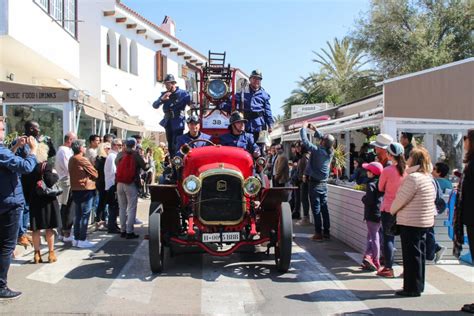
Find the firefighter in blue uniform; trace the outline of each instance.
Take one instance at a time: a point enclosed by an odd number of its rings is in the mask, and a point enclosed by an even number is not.
[[[258,70],[253,70],[250,77],[250,82],[249,86],[245,88],[243,95],[243,106],[244,118],[248,120],[248,124],[246,126],[246,132],[251,133],[256,141],[259,137],[259,131],[266,130],[271,133],[274,121],[269,100],[270,100],[270,95],[261,87],[262,73]],[[236,93],[236,106],[238,110],[241,106],[242,98],[242,93]],[[223,108],[225,111],[230,112],[231,107],[231,103],[227,102]]]
[[[255,143],[253,135],[245,132],[245,125],[247,121],[240,112],[234,111],[231,115],[229,122],[229,127],[230,133],[221,135],[220,140],[220,144],[224,146],[229,146],[238,147],[242,148],[246,150],[256,158],[260,156],[260,150],[259,146]]]
[[[166,91],[162,93],[160,97],[153,104],[153,108],[158,109],[162,104],[163,106],[164,117],[159,124],[165,128],[168,145],[168,150],[171,155],[176,152],[175,145],[177,137],[183,135],[185,116],[185,108],[190,102],[190,96],[187,91],[183,90],[176,86],[176,80],[172,74],[167,74],[164,81],[166,87]]]
[[[194,140],[200,139],[207,140],[211,141],[211,136],[200,131],[200,125],[199,118],[195,115],[190,115],[186,121],[189,131],[185,134],[178,137],[176,143],[176,147],[175,145],[176,150],[175,155],[181,157],[183,156],[180,150],[181,146],[190,142]],[[196,148],[206,146],[210,143],[203,141],[198,141],[190,145],[190,148]]]

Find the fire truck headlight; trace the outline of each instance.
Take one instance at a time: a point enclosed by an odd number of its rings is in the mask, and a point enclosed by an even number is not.
[[[258,193],[260,190],[262,185],[259,179],[253,176],[251,176],[245,180],[243,186],[244,192],[247,196],[252,197],[253,197],[258,194]]]
[[[193,175],[189,175],[183,182],[183,188],[186,193],[190,195],[194,195],[198,193],[200,191],[201,187],[201,182],[199,178]]]
[[[181,157],[177,156],[174,156],[172,160],[172,164],[174,165],[176,169],[180,169],[183,165],[183,159]]]
[[[228,91],[228,87],[226,83],[223,81],[218,79],[214,79],[209,82],[207,86],[207,91],[206,91],[209,96],[215,100],[218,100],[223,98],[227,95]]]

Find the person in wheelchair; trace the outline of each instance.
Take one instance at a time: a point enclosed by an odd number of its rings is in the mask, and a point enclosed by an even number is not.
[[[183,154],[180,149],[185,144],[187,144],[195,140],[206,140],[211,141],[211,136],[200,131],[200,122],[198,116],[192,115],[187,118],[186,122],[188,127],[188,133],[182,135],[177,138],[176,144],[175,148],[176,148],[175,156],[183,157]],[[210,145],[210,143],[203,141],[197,141],[190,144],[190,148],[197,148]]]

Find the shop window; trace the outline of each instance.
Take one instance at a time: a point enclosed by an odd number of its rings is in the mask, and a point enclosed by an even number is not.
[[[124,71],[128,71],[128,54],[127,39],[122,34],[119,39],[118,54],[119,54],[118,59],[118,63],[119,69],[123,70]]]
[[[138,75],[137,55],[137,45],[135,41],[131,41],[130,46],[130,73],[137,75]]]
[[[19,134],[24,134],[24,125],[26,121],[31,120],[37,121],[39,123],[42,135],[47,136],[51,138],[56,148],[57,148],[63,143],[63,106],[55,104],[20,104],[16,105],[6,105],[7,127],[7,133],[12,133],[16,132]]]

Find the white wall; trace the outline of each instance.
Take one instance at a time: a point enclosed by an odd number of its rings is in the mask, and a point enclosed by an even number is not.
[[[124,109],[132,116],[137,116],[145,122],[145,126],[148,130],[163,131],[158,122],[163,118],[162,110],[156,110],[152,108],[152,104],[165,89],[164,84],[156,82],[155,54],[157,50],[168,57],[166,66],[167,72],[174,75],[180,88],[185,88],[185,80],[179,77],[179,64],[186,64],[184,58],[170,52],[168,48],[164,48],[159,44],[155,44],[152,38],[160,38],[159,34],[149,26],[142,23],[129,13],[116,5],[114,0],[88,1],[82,0],[79,13],[79,18],[85,21],[79,37],[81,45],[81,75],[80,86],[89,91],[92,96],[100,99],[104,93],[108,93],[117,100]],[[118,68],[118,44],[121,37],[126,39],[126,53],[121,57],[126,61],[127,67]],[[131,70],[129,59],[130,55],[130,45],[132,41],[136,43],[137,67],[136,75]],[[111,48],[111,56],[115,63],[107,64],[107,33],[117,45]],[[129,29],[125,28],[127,23],[138,23],[137,28]],[[127,17],[126,23],[116,23],[116,17]],[[115,11],[115,15],[107,17],[103,15],[103,11]],[[145,35],[136,34],[136,29],[148,29]]]
[[[38,80],[42,77],[47,77],[50,69],[59,78],[73,79],[79,77],[79,43],[35,3],[31,0],[18,0],[12,1],[0,0],[2,12],[7,2],[8,11],[4,12],[7,16],[0,30],[4,31],[7,36],[26,48],[27,52],[36,55],[35,58],[25,58],[19,62],[24,68],[29,68],[29,62],[35,71],[30,75]],[[11,45],[2,45],[3,54],[2,59],[2,64],[10,63],[10,68],[14,68],[16,54],[18,50],[13,51]],[[40,58],[42,62],[38,63],[36,58]],[[33,82],[32,78],[29,83]]]

